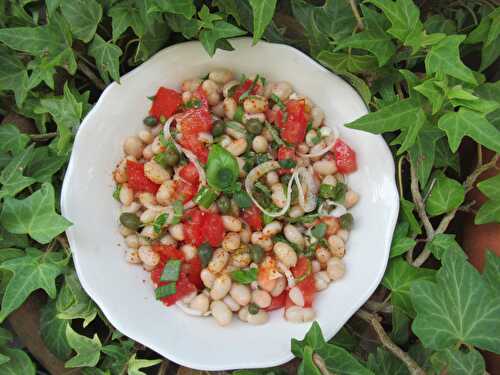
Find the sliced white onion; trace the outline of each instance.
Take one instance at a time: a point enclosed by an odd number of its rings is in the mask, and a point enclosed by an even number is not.
[[[321,204],[318,210],[318,214],[321,216],[330,216],[337,217],[337,218],[347,213],[347,208],[343,205],[337,202],[331,200],[327,200]],[[335,209],[328,211],[327,209],[326,205],[335,205]]]
[[[271,217],[278,217],[284,215],[290,206],[291,202],[291,188],[297,174],[297,171],[294,172],[288,184],[286,202],[284,207],[280,211],[276,212],[272,212],[265,209],[259,204],[252,194],[252,189],[255,182],[267,173],[273,170],[280,168],[279,162],[275,161],[268,161],[252,169],[248,174],[245,180],[245,187],[246,191],[254,203],[262,212]]]
[[[181,301],[177,301],[176,304],[183,312],[189,315],[194,316],[208,316],[212,313],[209,311],[205,313],[201,313],[200,311],[193,309],[189,307]]]
[[[287,280],[288,287],[291,288],[295,286],[295,279],[291,271],[286,267],[287,266],[280,261],[277,264],[277,265],[279,269],[285,276]]]
[[[317,195],[319,188],[314,179],[312,167],[307,168],[302,167],[297,169],[297,176],[296,174],[295,179],[298,189],[299,195],[298,195],[300,207],[306,212],[311,212],[316,208],[317,200]],[[301,180],[303,180],[305,187],[305,193]]]
[[[312,158],[319,157],[325,154],[331,150],[335,144],[339,134],[337,130],[334,126],[334,128],[332,128],[333,132],[333,134],[327,137],[326,140],[327,145],[322,149],[313,153],[305,154],[299,153],[297,154],[301,157],[308,158]]]

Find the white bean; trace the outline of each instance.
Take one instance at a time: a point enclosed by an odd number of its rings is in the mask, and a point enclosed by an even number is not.
[[[138,159],[142,156],[144,146],[140,138],[136,136],[130,136],[125,139],[123,146],[124,151],[126,155],[130,155]]]
[[[154,154],[159,154],[165,151],[165,147],[161,142],[159,136],[156,136],[153,141],[151,145],[152,146],[152,150]]]
[[[153,225],[148,225],[144,226],[141,232],[141,235],[148,238],[153,240],[158,238],[159,237],[159,233],[157,233],[154,229]]]
[[[200,272],[200,277],[204,285],[208,288],[212,288],[216,277],[213,273],[206,268]]]
[[[263,324],[267,322],[269,318],[267,312],[263,310],[259,310],[257,314],[251,314],[249,313],[247,317],[247,322],[254,325],[259,325]]]
[[[240,232],[242,228],[242,224],[240,220],[239,219],[232,216],[226,215],[222,215],[222,220],[224,227],[225,230],[233,232]]]
[[[151,160],[154,156],[153,149],[152,151],[152,146],[153,145],[149,144],[144,148],[143,153],[143,158],[146,160]]]
[[[123,184],[120,189],[119,196],[120,201],[123,205],[128,206],[132,203],[134,199],[134,195],[133,191],[127,184]]]
[[[336,234],[345,242],[343,243],[347,242],[347,241],[349,237],[349,231],[345,229],[339,229]]]
[[[142,246],[138,249],[138,253],[139,257],[145,266],[152,267],[156,266],[159,262],[160,261],[160,257],[158,253],[154,252],[151,247],[152,246]]]
[[[345,265],[343,261],[339,258],[332,258],[328,261],[327,266],[327,271],[329,278],[333,281],[339,280],[340,279],[344,276],[345,272]]]
[[[330,282],[330,279],[327,272],[325,271],[319,271],[321,272],[314,273],[315,287],[317,291],[321,291],[327,288]]]
[[[250,315],[247,306],[244,306],[239,310],[238,315],[239,319],[245,322],[248,322],[248,316]]]
[[[127,262],[133,264],[140,264],[141,262],[138,252],[136,249],[127,249],[125,252],[125,257]]]
[[[225,84],[232,80],[234,76],[232,72],[230,70],[224,69],[218,69],[209,73],[209,78],[210,80],[215,82],[218,84]]]
[[[213,113],[214,114],[218,117],[222,117],[221,118],[224,116],[224,105],[222,101],[219,102],[219,103],[211,108]]]
[[[156,194],[156,200],[161,204],[166,206],[167,205],[171,204],[173,200],[175,191],[175,182],[171,180],[165,180],[161,185]]]
[[[236,266],[234,267],[240,268],[248,266],[251,262],[251,258],[249,253],[245,251],[241,251],[237,250],[231,257],[231,265]]]
[[[227,295],[223,298],[223,302],[229,307],[231,311],[236,312],[240,309],[240,306],[231,296]]]
[[[214,251],[212,259],[208,264],[208,268],[211,272],[216,274],[222,271],[226,266],[229,260],[229,253],[225,250],[223,248],[219,248]]]
[[[177,242],[176,241],[173,237],[167,234],[168,235],[164,235],[160,240],[160,243],[163,245],[176,245]]]
[[[248,145],[246,139],[242,138],[233,141],[226,147],[225,147],[228,152],[235,156],[238,156],[242,154],[246,151]]]
[[[182,91],[188,91],[193,92],[197,90],[201,83],[201,79],[189,79],[191,80],[187,80],[183,81],[181,87]]]
[[[273,137],[270,131],[266,128],[265,127],[262,131],[261,135],[263,135],[266,139],[268,142],[272,142],[273,141]]]
[[[251,297],[250,289],[246,286],[242,284],[240,284],[234,283],[231,288],[230,291],[230,295],[239,305],[244,306],[248,305],[250,303]]]
[[[262,233],[266,236],[271,237],[281,232],[282,230],[282,225],[280,221],[273,221],[265,226],[262,231]]]
[[[188,304],[189,305],[192,300],[197,296],[197,292],[195,291],[193,291],[181,299],[181,300],[184,304]]]
[[[333,132],[333,131],[330,127],[326,126],[324,126],[319,129],[319,131],[320,137],[325,138],[330,136]]]
[[[222,242],[222,247],[227,251],[231,252],[239,248],[240,244],[240,237],[239,233],[234,232],[230,232],[225,235],[225,236]]]
[[[312,265],[312,269],[313,273],[319,272],[321,270],[321,266],[320,262],[316,260],[312,260],[311,265]]]
[[[141,130],[138,134],[138,136],[141,140],[144,143],[149,145],[153,141],[154,137],[150,131],[146,130]]]
[[[254,290],[252,293],[252,302],[254,303],[261,308],[265,308],[269,307],[272,301],[272,297],[271,296],[267,291],[261,290]]]
[[[288,99],[292,92],[292,87],[290,83],[285,81],[280,81],[282,82],[278,82],[272,83],[270,85],[270,91],[269,95],[270,97],[272,93],[273,94],[279,97],[282,101]],[[265,90],[266,93],[269,90]]]
[[[209,79],[202,82],[202,88],[208,96],[213,93],[217,93],[220,90],[218,85],[213,81]]]
[[[220,94],[217,92],[213,92],[209,94],[208,93],[207,98],[208,103],[210,106],[214,106],[220,103],[221,101]]]
[[[277,207],[282,208],[286,205],[286,198],[283,186],[279,182],[271,187],[272,191],[271,197],[273,202]]]
[[[258,135],[253,139],[252,144],[252,146],[253,150],[257,153],[263,153],[267,151],[268,147],[268,143],[267,139],[263,136],[262,135]]]
[[[273,244],[272,239],[271,239],[266,236],[264,236],[262,232],[253,232],[251,236],[251,241],[253,244],[261,246],[265,251],[269,251],[273,248]]]
[[[180,249],[183,253],[186,260],[188,261],[192,259],[197,256],[197,248],[194,246],[188,244],[184,244]]]
[[[266,177],[266,182],[268,186],[272,186],[278,183],[279,183],[279,178],[278,174],[274,171],[270,171],[272,172],[267,173],[265,179]]]
[[[146,209],[140,216],[140,221],[143,223],[149,223],[153,222],[158,215],[159,214],[157,210],[150,209]]]
[[[122,225],[120,225],[119,228],[120,233],[123,237],[127,237],[127,236],[135,233],[135,231]]]
[[[309,130],[311,131],[307,132],[305,139],[306,140],[306,144],[310,147],[314,146],[319,141],[317,132],[314,130]]]
[[[192,92],[188,91],[184,91],[182,94],[182,101],[185,105],[186,104],[191,100],[192,96]]]
[[[213,142],[213,136],[211,133],[205,132],[202,132],[198,133],[198,140],[203,143],[208,144],[214,143]]]
[[[328,175],[324,177],[321,183],[321,184],[334,186],[338,183],[337,182],[336,178],[332,175]]]
[[[177,223],[179,224],[171,225],[169,228],[169,234],[177,241],[183,241],[185,237],[184,235],[183,224],[181,223]]]
[[[144,206],[146,207],[151,205],[155,205],[156,204],[156,200],[154,195],[152,193],[146,192],[142,192],[137,195],[138,198],[140,203]]]
[[[304,211],[301,207],[297,205],[298,206],[292,206],[289,212],[289,216],[292,218],[296,218],[304,215]]]
[[[193,298],[193,299],[190,303],[190,308],[191,308],[198,311],[203,314],[207,312],[209,308],[210,301],[208,297],[204,294],[200,294]]]
[[[210,297],[214,300],[219,300],[223,298],[227,295],[231,288],[231,284],[232,284],[230,276],[227,274],[222,274],[222,275],[216,278],[213,284],[212,288],[210,292]]]
[[[266,121],[266,117],[264,113],[253,113],[255,114],[244,113],[243,116],[243,123],[245,123],[246,124],[249,120],[254,119],[258,120],[259,122],[263,123]]]
[[[289,306],[285,311],[285,319],[290,322],[295,323],[299,323],[303,322],[303,318],[304,314],[303,312],[303,308],[299,306]]]
[[[344,242],[339,236],[335,235],[332,235],[328,237],[328,242],[329,248],[331,252],[334,257],[342,258],[344,256],[345,252],[345,246]]]
[[[285,289],[287,285],[287,281],[285,277],[281,277],[277,279],[276,278],[276,283],[274,287],[270,292],[271,296],[276,297],[282,294]]]
[[[120,184],[127,182],[128,178],[126,164],[127,166],[127,160],[123,159],[118,165],[114,172],[113,171],[113,176],[116,182]]]
[[[241,242],[247,244],[250,242],[252,233],[249,227],[246,224],[242,226],[242,230],[238,233],[240,233]]]
[[[329,250],[323,247],[318,247],[315,251],[316,259],[322,264],[326,264],[331,257],[332,256]]]
[[[305,241],[303,236],[299,230],[293,225],[291,224],[287,224],[284,228],[284,235],[287,240],[293,243],[299,245],[297,246],[302,247],[305,245]]]
[[[298,145],[297,148],[298,153],[305,154],[307,154],[309,150],[309,146],[307,145],[308,144],[302,143]]]
[[[299,287],[295,286],[296,287],[291,288],[288,294],[289,297],[292,302],[296,305],[303,307],[305,303],[303,294]]]
[[[274,252],[277,257],[285,266],[290,267],[295,266],[297,262],[297,255],[293,248],[289,245],[283,242],[278,242],[274,245],[273,250]]]
[[[355,192],[351,190],[349,190],[346,192],[345,199],[345,204],[346,208],[350,208],[354,206],[359,200],[359,195]]]
[[[264,112],[267,108],[267,99],[263,97],[257,96],[251,96],[247,98],[246,98],[243,103],[244,111],[251,114]]]
[[[319,160],[314,163],[313,166],[314,171],[321,175],[330,175],[335,173],[337,169],[335,161],[331,160]]]
[[[159,164],[154,160],[150,160],[144,164],[144,172],[145,176],[155,183],[160,184],[169,179],[170,179],[170,175],[168,171],[166,170]]]
[[[312,125],[315,129],[319,127],[323,121],[325,116],[323,110],[319,107],[315,106],[317,107],[313,107],[311,113],[312,121]]]
[[[224,113],[227,118],[231,120],[233,119],[237,108],[237,104],[236,101],[232,98],[226,98],[223,102],[224,109]]]
[[[139,246],[139,240],[137,235],[133,234],[131,234],[125,238],[125,242],[128,247],[132,249],[137,249]]]
[[[128,206],[123,206],[121,207],[121,211],[122,213],[126,212],[127,213],[137,213],[141,207],[142,207],[140,203],[134,201]]]
[[[213,316],[219,325],[224,326],[228,325],[231,321],[232,317],[232,313],[228,306],[222,302],[220,301],[213,301],[210,306],[211,311]]]

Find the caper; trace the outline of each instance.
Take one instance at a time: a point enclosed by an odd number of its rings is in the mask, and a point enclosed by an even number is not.
[[[211,247],[208,243],[203,243],[198,249],[198,255],[200,259],[201,263],[203,267],[207,267],[212,258],[213,254],[213,251]]]
[[[262,247],[258,245],[252,244],[253,245],[249,245],[249,248],[250,256],[253,262],[257,263],[255,264],[259,264],[262,262],[264,255],[264,251]]]
[[[229,213],[231,210],[231,203],[229,199],[225,195],[221,195],[218,199],[217,201],[217,205],[220,212],[220,213],[225,215]]]
[[[348,213],[346,213],[340,217],[340,225],[342,229],[351,230],[353,225],[353,218],[352,214]]]
[[[249,119],[246,123],[246,127],[249,133],[256,135],[260,134],[261,133],[263,128],[262,124],[259,120],[255,119]]]
[[[177,165],[179,161],[179,156],[177,152],[173,150],[170,149],[165,152],[165,158],[164,158],[166,166],[168,166],[173,167]]]
[[[212,130],[212,134],[214,137],[218,137],[224,134],[225,130],[225,125],[223,121],[221,120],[217,120],[213,123]]]
[[[144,126],[145,125],[149,127],[153,127],[157,125],[158,123],[158,119],[156,117],[152,116],[148,116],[143,119]]]
[[[258,314],[260,309],[259,308],[255,303],[250,303],[248,306],[248,312],[253,315]]]
[[[120,219],[121,224],[126,227],[135,231],[140,228],[142,223],[137,215],[133,213],[128,213],[126,212],[121,214],[119,219]]]

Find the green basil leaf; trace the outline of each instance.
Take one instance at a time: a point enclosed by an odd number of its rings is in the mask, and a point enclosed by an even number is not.
[[[212,188],[223,191],[228,192],[232,191],[239,175],[239,166],[235,157],[230,153],[219,145],[215,143],[212,147],[208,156],[207,167],[207,179],[208,183]]]
[[[161,275],[160,280],[165,282],[170,281],[177,281],[179,277],[181,264],[181,260],[175,259],[170,259],[165,265],[163,271]]]
[[[320,239],[324,238],[324,237],[326,233],[327,227],[325,223],[321,223],[314,226],[314,227],[311,231],[311,233],[315,238]]]
[[[170,283],[159,287],[155,289],[155,295],[156,299],[159,299],[173,295],[176,293],[176,283],[172,282]]]
[[[231,276],[232,280],[238,283],[245,284],[249,284],[257,280],[258,269],[256,268],[252,268],[248,269],[244,269],[238,270],[231,272]]]
[[[234,200],[240,208],[244,209],[249,208],[251,207],[253,203],[249,195],[244,191],[240,191],[233,194],[233,198]]]
[[[167,220],[168,216],[168,214],[166,213],[162,213],[154,220],[153,225],[153,229],[155,233],[160,233]]]
[[[172,204],[172,206],[174,210],[174,216],[171,223],[173,225],[180,223],[181,220],[184,212],[184,208],[182,203],[179,199]]]

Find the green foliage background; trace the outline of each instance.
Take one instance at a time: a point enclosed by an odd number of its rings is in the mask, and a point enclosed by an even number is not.
[[[0,314],[0,374],[46,374],[39,352],[31,351],[30,341],[23,348],[9,330],[11,319],[34,291],[47,300],[39,314],[41,336],[47,348],[69,369],[77,368],[85,375],[200,373],[176,366],[127,338],[113,328],[81,288],[72,265],[71,254],[63,233],[70,223],[57,213],[59,192],[75,134],[82,118],[87,114],[105,86],[144,61],[162,47],[197,38],[210,56],[218,49],[232,49],[229,38],[243,35],[296,46],[351,83],[369,106],[372,112],[347,126],[385,136],[397,161],[401,210],[392,245],[390,263],[379,290],[333,339],[326,343],[316,323],[302,341],[293,340],[290,348],[298,359],[287,365],[276,369],[234,371],[238,375],[273,374],[485,374],[485,362],[479,350],[500,353],[500,259],[490,252],[483,274],[475,270],[448,227],[458,211],[473,211],[465,196],[482,172],[495,166],[500,150],[500,83],[495,79],[500,51],[500,10],[492,0],[450,1],[378,0],[357,1],[253,0],[0,0],[0,93],[2,124],[0,128],[0,291],[2,295]],[[500,176],[476,184],[488,199],[474,216],[476,224],[500,222]],[[476,167],[468,176],[461,170],[458,149],[467,141],[481,153],[483,147],[496,153],[492,161],[483,163],[480,156]]]

